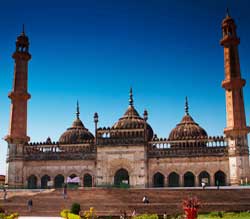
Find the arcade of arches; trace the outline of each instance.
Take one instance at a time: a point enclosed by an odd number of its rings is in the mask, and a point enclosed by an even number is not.
[[[201,186],[202,182],[206,183],[206,186],[214,185],[225,186],[226,184],[226,174],[222,171],[218,170],[213,176],[213,182],[211,182],[211,178],[210,174],[206,171],[201,171],[198,175],[194,175],[191,171],[188,171],[182,176],[175,172],[171,172],[166,178],[161,172],[157,172],[153,175],[152,180],[152,187],[182,187],[180,186],[188,187]],[[50,187],[61,188],[65,182],[65,178],[64,175],[60,174],[57,175],[53,178],[46,174],[39,179],[36,175],[30,175],[27,179],[27,188],[32,189],[40,188],[45,189]],[[122,184],[129,184],[129,173],[126,169],[122,168],[117,170],[114,176],[114,185],[119,186]],[[87,172],[83,177],[81,185],[85,187],[90,187],[94,186],[93,181],[93,176]],[[69,177],[73,178],[78,176],[75,174],[71,174]],[[48,184],[53,181],[53,184]],[[40,184],[39,182],[40,179]]]
[[[190,171],[184,172],[186,173],[182,176],[175,172],[171,172],[166,178],[162,173],[158,172],[155,173],[152,178],[152,187],[162,187],[166,186],[171,187],[179,187],[183,186],[184,187],[188,187],[201,186],[201,185],[203,181],[206,185],[207,186],[216,185],[222,186],[226,186],[226,174],[222,171],[218,170],[213,176],[213,182],[211,182],[211,178],[210,174],[206,171],[203,171],[196,175]]]
[[[66,178],[64,175],[60,174],[58,174],[54,177],[52,177],[46,174],[41,177],[40,179],[35,175],[31,174],[27,179],[27,188],[32,189],[40,188],[45,189],[53,187],[56,188],[62,188],[63,184],[66,183]],[[88,187],[92,187],[93,185],[93,178],[91,174],[87,173],[83,175],[82,183],[81,181],[79,184],[80,186]],[[68,177],[73,178],[78,176],[76,174],[72,174]],[[74,184],[78,184],[79,183],[76,183]]]

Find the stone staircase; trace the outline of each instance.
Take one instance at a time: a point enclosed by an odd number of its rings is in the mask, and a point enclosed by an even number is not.
[[[69,209],[74,202],[80,203],[82,210],[87,210],[91,207],[94,207],[97,215],[107,216],[111,215],[114,216],[119,215],[121,210],[126,211],[129,216],[135,208],[138,213],[152,213],[163,214],[165,211],[169,214],[182,213],[182,200],[190,196],[196,196],[201,202],[202,206],[200,211],[204,212],[215,211],[241,211],[250,210],[250,189],[208,189],[204,190],[200,189],[156,189],[109,189],[93,188],[91,189],[86,189],[68,190],[68,197],[63,200],[62,190],[52,190],[33,193],[18,195],[18,192],[10,197],[7,202],[0,201],[0,206],[4,207],[9,212],[17,212],[23,216],[29,215],[44,216],[59,216],[61,210],[67,208]],[[27,207],[27,202],[31,197],[33,201],[33,207],[32,212],[28,212]],[[148,197],[150,202],[149,204],[143,204],[142,199],[145,194]]]

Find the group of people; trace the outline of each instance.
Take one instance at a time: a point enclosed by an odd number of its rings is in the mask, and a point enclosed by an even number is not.
[[[120,214],[120,219],[127,219],[128,217],[128,216],[125,210],[123,212],[121,209]],[[133,209],[131,216],[131,217],[135,217],[137,215],[136,210],[137,209]]]
[[[121,209],[120,214],[120,219],[127,219],[127,215],[126,211],[122,211]],[[149,202],[149,200],[147,196],[144,196],[142,200],[143,205],[144,204],[148,204]],[[131,214],[132,217],[135,217],[137,214],[137,212],[135,208],[134,208]]]

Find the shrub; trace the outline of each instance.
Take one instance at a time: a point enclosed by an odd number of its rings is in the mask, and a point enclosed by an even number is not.
[[[73,203],[71,207],[70,213],[72,213],[78,215],[79,215],[80,209],[81,211],[80,204],[78,203]]]
[[[19,215],[18,213],[14,213],[8,216],[5,216],[4,219],[16,219],[20,216]]]
[[[80,219],[80,216],[72,213],[70,213],[69,212],[68,217],[67,219]]]
[[[136,219],[158,219],[158,215],[156,214],[143,214],[141,215],[139,215],[132,218]]]
[[[19,215],[18,213],[14,213],[10,215],[7,215],[3,213],[0,213],[0,219],[18,219]]]
[[[68,213],[71,212],[67,209],[65,209],[60,212],[60,216],[63,218],[67,218],[68,217]]]
[[[96,219],[97,217],[95,214],[94,209],[92,206],[89,211],[85,211],[84,214],[84,218],[87,219]]]
[[[67,209],[65,209],[61,211],[60,214],[61,217],[67,219],[80,219],[80,216],[72,213],[69,213],[71,212]]]

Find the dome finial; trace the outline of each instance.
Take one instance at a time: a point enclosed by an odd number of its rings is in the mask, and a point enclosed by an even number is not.
[[[230,17],[229,8],[227,6],[226,12],[226,16],[229,17]]]
[[[132,86],[130,89],[129,105],[132,106],[133,106],[134,101],[133,100],[133,95]]]
[[[188,99],[186,95],[185,102],[185,111],[186,115],[189,115],[189,112]]]
[[[22,33],[20,34],[25,35],[25,25],[23,23],[22,28]]]
[[[79,103],[77,99],[77,105],[76,116],[78,120],[79,118],[80,112],[79,107]]]

